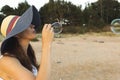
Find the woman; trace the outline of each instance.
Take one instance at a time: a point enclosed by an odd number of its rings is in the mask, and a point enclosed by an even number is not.
[[[5,38],[1,45],[1,49],[0,64],[0,80],[48,80],[48,78],[50,74],[50,56],[51,44],[53,39],[54,33],[53,34],[53,29],[51,26],[51,24],[45,24],[42,31],[42,51],[40,67],[38,67],[35,56],[34,51],[30,43],[30,41],[36,37],[36,35],[35,28],[40,25],[40,18],[39,14],[37,10],[34,6],[32,6],[21,16],[17,16],[11,15],[5,18],[2,23],[1,28],[1,32],[5,37]]]

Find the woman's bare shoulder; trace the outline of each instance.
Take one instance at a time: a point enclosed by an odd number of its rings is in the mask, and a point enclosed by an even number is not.
[[[17,80],[21,80],[22,76],[23,77],[25,78],[23,79],[22,80],[33,80],[34,77],[31,71],[30,71],[21,65],[21,64],[18,59],[14,58],[15,57],[3,56],[0,60],[0,70],[1,70],[7,73],[9,76],[10,74],[12,78],[13,77]],[[16,72],[17,72],[17,73],[16,74]],[[11,75],[11,74],[12,74],[13,75]],[[25,74],[27,75],[24,75]]]
[[[0,66],[1,64],[0,69],[5,69],[9,67],[12,67],[14,65],[21,65],[19,61],[17,61],[19,60],[14,57],[7,56],[3,56],[0,60]]]
[[[6,56],[2,56],[2,58],[0,60],[0,64],[6,63],[9,64],[8,62],[10,62],[21,63],[18,61],[19,60],[14,57]]]
[[[2,56],[2,58],[0,60],[0,64],[12,64],[10,63],[16,64],[20,64],[19,60],[14,57],[6,56]]]

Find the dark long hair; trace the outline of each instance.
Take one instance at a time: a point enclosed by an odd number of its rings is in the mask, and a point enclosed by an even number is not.
[[[34,65],[37,69],[38,67],[38,66],[35,55],[34,51],[31,45],[29,44],[27,51],[27,56],[25,53],[22,47],[19,43],[18,39],[16,37],[12,37],[10,38],[4,42],[1,46],[5,45],[3,46],[5,47],[1,48],[1,53],[2,55],[14,57],[18,59],[22,65],[28,69],[28,70],[32,71],[32,65]]]

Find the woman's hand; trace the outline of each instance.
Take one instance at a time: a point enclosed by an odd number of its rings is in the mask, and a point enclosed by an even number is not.
[[[51,56],[50,58],[51,52],[51,44],[53,40],[54,35],[53,28],[52,29],[51,24],[45,24],[42,31],[42,53],[40,63],[40,67],[38,75],[38,77],[36,77],[36,80],[49,80],[50,76],[51,68]]]
[[[42,31],[42,43],[43,45],[50,46],[53,40],[54,36],[53,27],[52,29],[51,24],[45,24]]]

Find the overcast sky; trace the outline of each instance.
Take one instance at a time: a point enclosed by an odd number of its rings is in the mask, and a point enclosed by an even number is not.
[[[4,5],[8,5],[12,7],[17,7],[18,5],[18,3],[26,1],[24,0],[0,0],[0,10]],[[36,9],[40,9],[40,6],[41,8],[44,4],[49,2],[49,0],[26,0],[30,5],[34,5],[38,8]],[[82,5],[83,10],[84,8],[87,3],[95,2],[98,0],[66,0],[64,1],[69,1],[76,5]],[[120,3],[120,0],[118,0],[119,1]]]
[[[8,5],[12,7],[17,7],[18,3],[26,1],[24,0],[0,0],[0,10],[4,5]],[[40,6],[41,8],[44,4],[49,2],[49,0],[26,0],[30,5],[34,5],[38,8],[36,9],[40,9]],[[89,3],[97,1],[98,0],[66,0],[64,1],[69,1],[76,5],[82,5],[84,7],[86,3],[88,3],[89,1]]]

